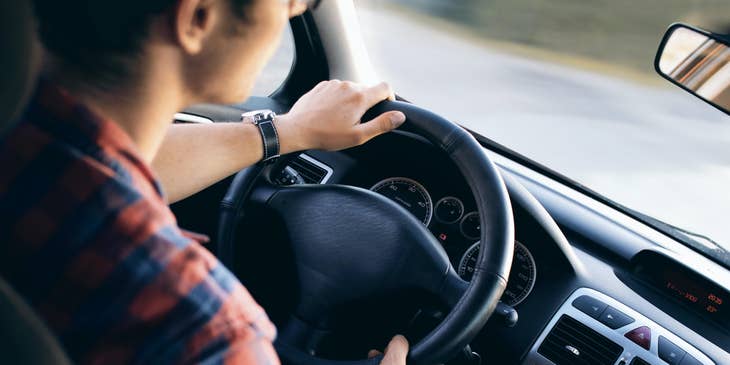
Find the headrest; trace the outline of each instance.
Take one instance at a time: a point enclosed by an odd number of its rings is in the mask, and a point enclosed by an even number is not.
[[[13,124],[25,105],[26,100],[35,84],[40,57],[40,48],[36,41],[31,0],[14,0],[0,2],[0,61],[0,68],[3,74],[0,86],[0,135]]]
[[[3,363],[16,364],[35,364],[66,365],[70,363],[64,351],[50,330],[45,326],[41,320],[25,302],[20,295],[13,290],[9,284],[0,277],[0,329],[0,353],[2,357]]]

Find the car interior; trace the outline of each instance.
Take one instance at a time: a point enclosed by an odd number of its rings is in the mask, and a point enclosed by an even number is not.
[[[279,159],[276,163],[255,165],[171,206],[181,227],[211,236],[210,250],[233,271],[279,328],[276,349],[285,364],[367,364],[378,360],[365,358],[369,349],[382,348],[395,333],[405,334],[411,344],[409,364],[670,364],[693,365],[730,364],[730,270],[721,263],[653,226],[649,220],[595,193],[585,187],[501,145],[407,101],[409,95],[398,95],[398,101],[381,102],[368,113],[402,110],[408,118],[403,127],[355,148],[337,152],[307,151]],[[237,121],[243,111],[267,109],[284,114],[297,98],[324,79],[343,79],[366,82],[372,77],[351,1],[323,1],[319,8],[291,20],[296,56],[291,72],[281,87],[269,96],[257,96],[237,105],[198,105],[177,113],[175,123],[213,123]],[[38,50],[34,45],[27,1],[2,3],[3,54],[5,74],[2,97],[2,128],[8,128],[22,108],[24,95],[32,88]],[[69,364],[52,334],[6,283],[0,280],[0,353],[13,363]]]

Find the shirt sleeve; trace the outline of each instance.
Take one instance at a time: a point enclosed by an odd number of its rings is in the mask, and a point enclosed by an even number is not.
[[[279,361],[272,344],[275,336],[274,328],[263,311],[257,316],[253,318],[242,318],[237,311],[224,308],[209,323],[189,340],[181,363],[192,364],[208,363],[223,364],[237,364],[278,365]],[[231,306],[243,304],[240,300],[232,300]]]
[[[135,274],[143,277],[144,285],[127,305],[123,315],[116,319],[114,329],[98,340],[98,344],[84,363],[191,364],[280,364],[273,346],[277,331],[265,312],[231,272],[209,252],[197,243],[182,236],[176,228],[168,230],[162,229],[155,234],[155,238],[144,243],[144,259],[129,264]],[[127,290],[121,285],[119,291]]]
[[[174,340],[164,346],[164,348],[180,349],[180,356],[172,362],[186,364],[234,364],[279,365],[279,360],[273,347],[276,331],[262,307],[258,305],[250,294],[240,283],[233,274],[206,250],[195,243],[191,244],[194,250],[180,275],[175,280],[185,279],[188,271],[200,271],[202,277],[187,293],[181,292],[182,299],[167,315],[177,319],[170,322]],[[161,353],[160,363],[176,358],[173,354],[166,355],[164,349]],[[189,302],[193,308],[187,312],[178,310]]]

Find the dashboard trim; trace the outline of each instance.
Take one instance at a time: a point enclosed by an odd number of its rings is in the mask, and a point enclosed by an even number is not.
[[[174,115],[174,120],[182,122],[202,124],[211,124],[215,122],[212,119],[188,113],[183,112],[179,112]]]
[[[332,176],[334,172],[333,168],[314,158],[310,156],[305,153],[300,153],[299,157],[321,168],[327,172],[319,184],[326,184]]]
[[[709,357],[670,331],[631,308],[607,295],[592,289],[583,287],[578,289],[565,301],[535,342],[523,363],[531,365],[550,365],[554,363],[538,353],[538,349],[560,318],[565,314],[575,319],[613,341],[621,345],[624,349],[617,362],[619,365],[623,359],[625,364],[630,363],[635,356],[639,356],[644,360],[655,365],[666,364],[658,356],[658,344],[659,336],[665,337],[705,365],[716,365]],[[581,295],[588,295],[601,301],[633,317],[635,321],[616,329],[611,329],[592,317],[573,307],[572,302]],[[652,330],[650,349],[647,350],[623,336],[625,333],[642,326],[647,326]]]

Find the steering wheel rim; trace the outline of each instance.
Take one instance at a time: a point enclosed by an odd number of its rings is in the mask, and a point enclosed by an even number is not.
[[[469,343],[478,333],[489,318],[505,289],[512,261],[514,236],[514,224],[510,202],[505,185],[496,167],[473,137],[461,127],[431,112],[408,103],[385,101],[372,108],[362,119],[367,119],[387,111],[397,110],[404,113],[407,119],[400,129],[418,134],[428,140],[441,151],[447,154],[463,175],[475,198],[482,228],[480,253],[476,263],[474,275],[470,283],[460,283],[454,278],[453,269],[449,264],[449,270],[442,279],[449,282],[441,290],[448,292],[452,309],[440,324],[418,343],[412,344],[407,362],[420,365],[443,363]],[[236,225],[245,203],[249,198],[262,170],[262,166],[254,166],[237,173],[221,203],[218,237],[219,242],[217,254],[223,263],[232,268],[235,247]],[[324,365],[341,365],[372,364],[378,362],[380,358],[358,361],[325,360],[299,351],[289,344],[277,340],[277,349],[285,362]],[[353,191],[340,189],[343,194],[361,194]],[[266,199],[270,199],[277,193],[270,193]],[[383,210],[392,209],[383,204]]]

